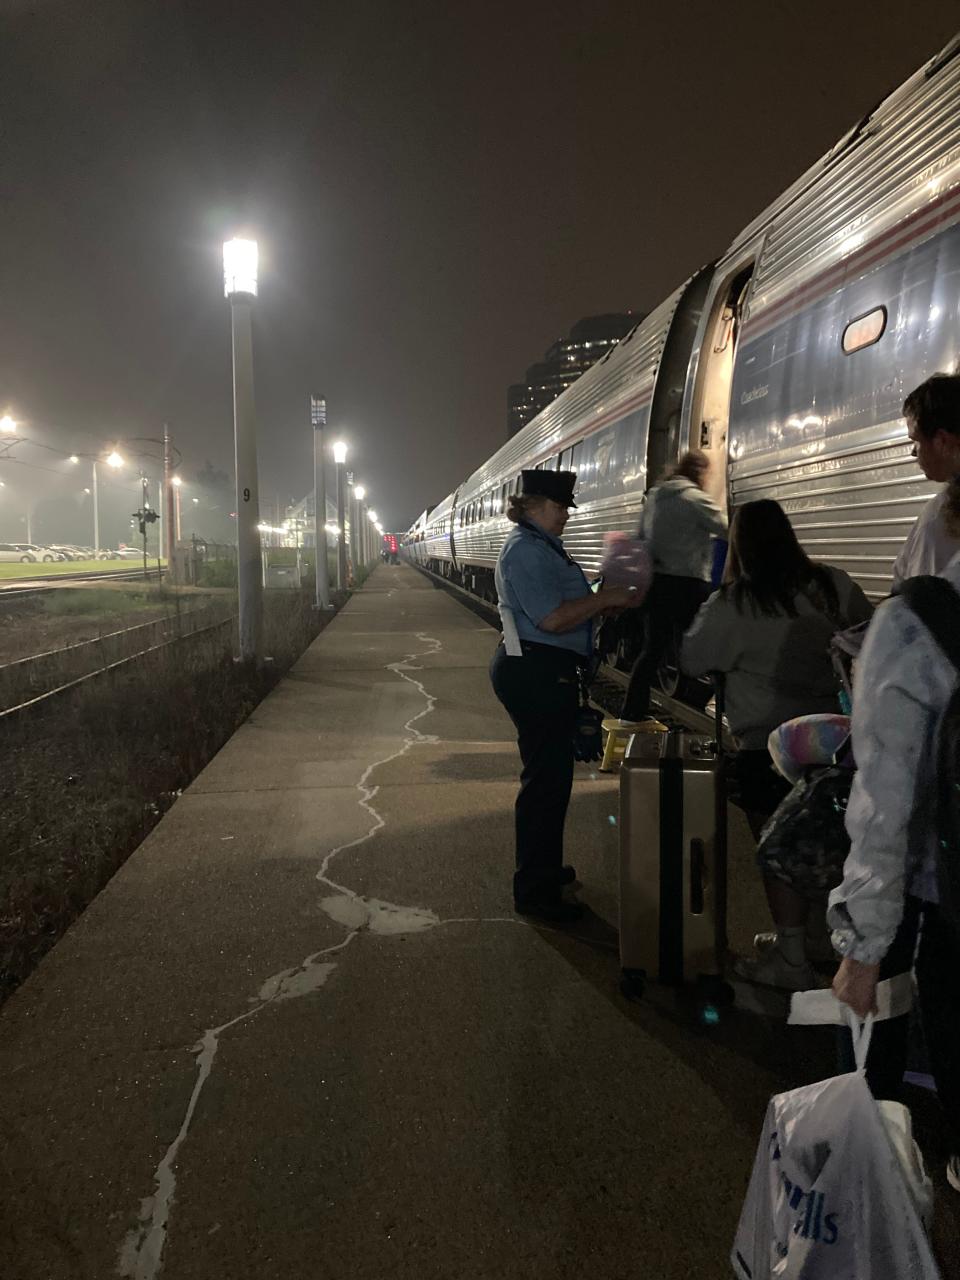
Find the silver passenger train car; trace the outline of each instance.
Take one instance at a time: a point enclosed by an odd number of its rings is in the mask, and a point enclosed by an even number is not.
[[[599,567],[606,532],[634,530],[646,490],[685,447],[699,447],[712,454],[712,495],[725,507],[763,496],[781,502],[810,555],[847,569],[874,598],[888,592],[894,559],[921,505],[934,490],[915,466],[900,411],[905,394],[935,371],[956,371],[960,346],[960,36],[878,105],[739,236],[721,259],[697,272],[606,355],[415,525],[407,538],[407,558],[493,599],[493,566],[508,530],[506,503],[525,467],[566,468],[578,472],[577,502],[563,538],[570,552],[588,571]]]

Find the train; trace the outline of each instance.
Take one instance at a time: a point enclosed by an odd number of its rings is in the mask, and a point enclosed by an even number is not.
[[[725,510],[761,496],[780,501],[810,557],[842,567],[876,600],[889,592],[894,560],[923,503],[937,490],[916,468],[901,411],[904,395],[935,371],[960,372],[960,35],[874,108],[737,236],[723,256],[695,272],[605,355],[441,501],[423,511],[403,538],[403,558],[495,603],[493,568],[511,526],[504,512],[525,468],[555,468],[577,472],[577,504],[563,536],[566,549],[589,573],[599,570],[607,533],[636,530],[646,491],[683,450],[698,447],[712,456],[710,493]]]

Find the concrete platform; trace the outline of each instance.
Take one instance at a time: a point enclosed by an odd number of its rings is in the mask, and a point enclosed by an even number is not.
[[[511,725],[490,692],[486,669],[496,640],[490,628],[410,569],[381,567],[190,788],[0,1015],[0,1275],[15,1280],[134,1277],[138,1280],[340,1280],[606,1277],[699,1280],[730,1275],[727,1258],[769,1093],[829,1072],[830,1039],[736,1010],[713,1026],[682,1000],[656,990],[640,1005],[620,998],[616,947],[617,782],[581,766],[568,823],[568,857],[578,866],[593,913],[575,937],[522,923],[511,913],[512,811],[518,765]],[[763,922],[747,843],[735,847],[733,890],[741,933]]]

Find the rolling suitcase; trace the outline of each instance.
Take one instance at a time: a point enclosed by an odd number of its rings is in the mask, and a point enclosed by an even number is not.
[[[627,752],[620,773],[620,953],[624,995],[640,995],[647,977],[673,985],[693,981],[705,982],[717,995],[728,993],[721,979],[726,951],[726,794],[722,771],[722,709],[718,706],[716,739],[681,731],[636,735]]]

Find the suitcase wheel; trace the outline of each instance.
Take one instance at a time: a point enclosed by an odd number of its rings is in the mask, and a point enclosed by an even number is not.
[[[715,1010],[732,1007],[735,1001],[734,987],[718,975],[700,975],[696,981],[696,994],[698,999],[705,1007]]]
[[[628,1000],[639,1000],[644,997],[647,972],[642,969],[622,969],[619,987],[621,995]]]

